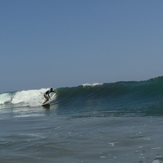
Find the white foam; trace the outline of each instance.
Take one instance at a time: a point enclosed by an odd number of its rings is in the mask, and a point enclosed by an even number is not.
[[[99,86],[104,84],[102,83],[97,83],[89,84],[91,83],[86,83],[81,85],[84,87],[88,86],[92,87],[97,86],[99,85]]]
[[[11,101],[12,95],[11,97],[10,93],[2,93],[4,94],[0,94],[0,104],[2,105],[6,103]]]
[[[30,106],[32,107],[39,106],[45,101],[44,94],[46,91],[50,89],[51,88],[41,88],[43,89],[35,90],[24,90],[16,92],[9,93],[8,91],[8,93],[4,93],[0,94],[0,105],[4,107],[8,105],[9,104],[19,106]],[[54,96],[54,100],[56,97],[57,96]]]
[[[11,103],[14,104],[21,104],[23,106],[39,106],[44,100],[43,94],[46,93],[44,92],[48,90],[44,88],[43,88],[39,90],[23,90],[15,93],[15,94],[12,99]]]

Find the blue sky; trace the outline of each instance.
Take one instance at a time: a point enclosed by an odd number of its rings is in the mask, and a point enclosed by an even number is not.
[[[99,83],[121,81],[133,81],[145,80],[153,77],[162,76],[163,72],[163,18],[163,0],[70,0],[0,0],[0,61],[1,79],[0,92],[20,90],[35,89],[54,87],[54,88],[63,87],[75,86],[86,83]]]

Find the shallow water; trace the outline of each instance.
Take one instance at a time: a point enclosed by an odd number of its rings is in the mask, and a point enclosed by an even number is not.
[[[65,114],[61,110],[60,112],[54,107],[48,110],[44,109],[41,106],[36,108],[16,108],[19,110],[14,109],[14,112],[10,112],[12,108],[6,109],[6,112],[1,113],[0,120],[0,162],[6,163],[15,162],[36,162],[58,162],[77,163],[85,162],[87,163],[92,162],[131,163],[159,163],[163,162],[163,157],[162,153],[163,145],[163,141],[162,137],[163,133],[163,117],[147,117],[115,116],[109,116],[96,112],[96,114],[86,113],[73,113]]]

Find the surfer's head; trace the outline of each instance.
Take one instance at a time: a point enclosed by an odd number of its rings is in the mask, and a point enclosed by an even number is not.
[[[52,88],[50,88],[51,93],[53,91],[55,90]]]

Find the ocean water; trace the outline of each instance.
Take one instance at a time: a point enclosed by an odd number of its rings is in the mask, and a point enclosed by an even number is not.
[[[75,87],[56,88],[57,92],[55,100],[52,102],[50,107],[42,107],[41,104],[44,100],[43,93],[48,89],[30,90],[24,90],[13,92],[0,93],[0,162],[5,163],[45,163],[58,163],[62,162],[71,163],[120,163],[163,163],[163,81],[163,77],[158,77],[149,80],[141,81],[135,81],[108,83],[85,84]]]

